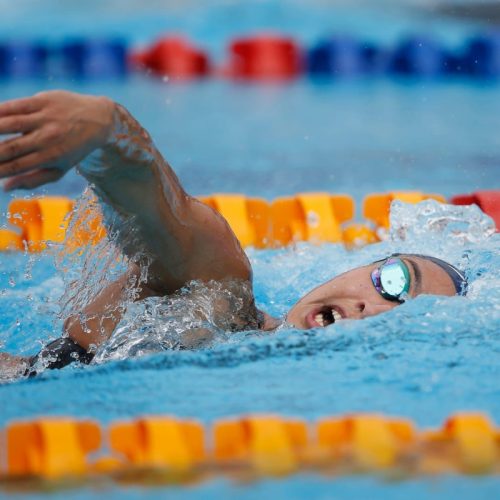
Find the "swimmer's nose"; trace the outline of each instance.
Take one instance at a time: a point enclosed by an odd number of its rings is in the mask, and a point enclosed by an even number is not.
[[[356,311],[359,318],[363,318],[373,316],[387,311],[393,308],[395,306],[389,303],[385,304],[377,303],[373,303],[366,301],[359,301],[356,305]]]

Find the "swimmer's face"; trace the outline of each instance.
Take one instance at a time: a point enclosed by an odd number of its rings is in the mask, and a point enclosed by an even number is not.
[[[341,319],[361,319],[388,311],[400,303],[385,299],[378,293],[373,284],[371,277],[372,271],[380,266],[381,262],[377,262],[366,266],[354,269],[338,276],[314,289],[298,301],[287,314],[287,323],[302,329],[309,329],[328,325]],[[435,263],[418,257],[401,255],[399,258],[407,265],[410,275],[410,287],[408,293],[412,298],[422,294],[453,296],[456,292],[453,282],[446,272]]]

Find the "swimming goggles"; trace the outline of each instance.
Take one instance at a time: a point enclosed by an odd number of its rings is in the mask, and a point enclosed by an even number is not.
[[[389,257],[379,267],[372,271],[371,278],[374,286],[378,293],[385,299],[393,301],[404,302],[401,298],[402,295],[408,293],[410,286],[410,274],[407,266],[400,258],[394,257]]]

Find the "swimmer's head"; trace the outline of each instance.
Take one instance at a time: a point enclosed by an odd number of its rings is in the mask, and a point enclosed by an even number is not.
[[[342,274],[314,289],[298,301],[289,312],[286,319],[288,323],[303,329],[327,326],[342,319],[361,319],[385,312],[404,302],[405,298],[425,294],[449,296],[466,294],[467,282],[462,272],[446,262],[436,258],[417,254],[394,254],[387,258]]]

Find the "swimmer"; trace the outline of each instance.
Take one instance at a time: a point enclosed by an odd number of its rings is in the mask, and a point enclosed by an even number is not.
[[[113,210],[124,222],[117,235],[122,250],[126,256],[144,255],[148,258],[132,264],[124,275],[106,288],[82,310],[66,320],[62,337],[46,346],[39,354],[28,359],[0,353],[0,368],[17,374],[34,375],[41,364],[44,368],[60,368],[76,360],[87,363],[91,362],[96,348],[111,336],[123,313],[123,305],[130,283],[138,283],[136,300],[173,294],[194,280],[226,287],[241,300],[237,311],[229,301],[220,298],[214,306],[215,314],[228,330],[275,330],[281,322],[256,308],[252,291],[252,272],[249,261],[234,234],[221,215],[185,192],[171,167],[156,148],[149,135],[124,107],[105,97],[88,96],[64,91],[49,91],[29,97],[0,103],[0,134],[13,135],[0,143],[0,175],[6,191],[35,188],[58,180],[73,167],[88,181],[103,204]],[[298,301],[286,316],[286,323],[301,329],[321,328],[346,319],[361,319],[388,311],[402,303],[406,298],[426,294],[450,296],[466,293],[466,280],[460,271],[440,259],[414,254],[398,254],[347,272],[317,287]],[[127,238],[127,221],[133,224],[137,235],[132,244]],[[148,264],[147,282],[140,282],[141,266]]]

